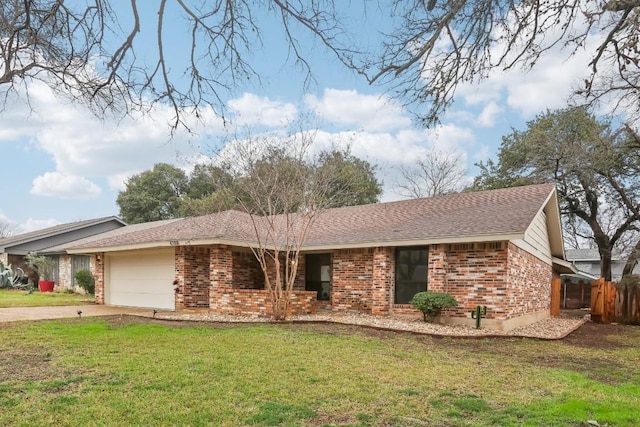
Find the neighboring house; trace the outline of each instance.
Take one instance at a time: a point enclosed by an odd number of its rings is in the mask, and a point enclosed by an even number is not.
[[[506,330],[550,316],[551,278],[575,271],[565,260],[557,197],[554,184],[545,184],[497,190],[331,209],[324,211],[318,216],[304,245],[291,303],[291,314],[314,313],[320,308],[335,311],[356,311],[377,315],[420,314],[408,304],[415,292],[427,290],[448,292],[457,299],[460,307],[446,311],[441,319],[444,323],[473,324],[470,313],[478,305],[487,305],[487,314],[482,326]],[[269,315],[270,307],[262,272],[250,248],[257,240],[249,215],[238,211],[226,211],[212,215],[128,226],[81,242],[74,242],[67,247],[68,253],[96,255],[96,302],[103,304],[167,309],[208,309],[217,313],[237,315]]]
[[[562,307],[570,309],[573,308],[586,308],[590,307],[591,299],[591,283],[596,279],[601,277],[601,259],[598,249],[565,249],[566,259],[576,267],[577,273],[563,275],[562,297]],[[622,278],[622,274],[626,261],[619,253],[615,252],[612,255],[612,281],[618,281]],[[634,274],[640,274],[640,264],[633,271]]]
[[[14,268],[19,267],[29,274],[33,282],[37,282],[37,277],[25,263],[24,258],[28,253],[33,252],[50,256],[57,260],[57,267],[53,278],[57,286],[71,289],[75,285],[73,276],[76,271],[90,268],[90,257],[85,255],[68,255],[63,247],[70,242],[116,229],[127,225],[117,217],[106,217],[58,225],[35,231],[11,236],[0,240],[0,260],[6,265],[11,264]]]
[[[601,276],[600,255],[598,249],[566,249],[566,259],[574,264],[577,269],[582,272],[597,278]],[[612,255],[612,281],[619,281],[622,277],[623,270],[626,263],[626,259],[623,259],[620,254],[614,251]],[[640,272],[637,265],[633,272],[635,273]]]

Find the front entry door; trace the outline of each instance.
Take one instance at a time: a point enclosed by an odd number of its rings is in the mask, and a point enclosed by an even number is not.
[[[331,254],[307,254],[305,258],[305,289],[308,290],[317,291],[317,300],[330,300],[331,284]]]

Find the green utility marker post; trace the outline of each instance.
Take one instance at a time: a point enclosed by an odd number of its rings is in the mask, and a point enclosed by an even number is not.
[[[487,311],[487,307],[478,305],[471,313],[471,317],[476,320],[476,329],[480,329],[481,318],[485,316],[486,316]]]

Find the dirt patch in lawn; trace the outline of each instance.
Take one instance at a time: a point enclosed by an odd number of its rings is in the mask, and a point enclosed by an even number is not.
[[[568,344],[588,349],[607,349],[628,348],[630,344],[621,343],[614,338],[621,334],[624,328],[628,328],[629,326],[614,324],[600,324],[587,322],[566,338],[564,341]]]
[[[0,378],[3,382],[24,381],[39,381],[52,379],[57,377],[60,372],[56,372],[51,363],[53,356],[46,347],[22,347],[18,346],[10,349],[0,351]]]

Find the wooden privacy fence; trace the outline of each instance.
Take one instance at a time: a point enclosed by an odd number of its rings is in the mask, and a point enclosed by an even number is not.
[[[638,283],[627,283],[621,282],[616,285],[615,314],[615,320],[620,323],[640,325],[640,287]]]
[[[640,324],[640,285],[632,283],[617,283],[605,281],[603,277],[592,282],[591,287],[591,318],[594,322],[601,323],[605,323],[616,322],[628,324]]]

